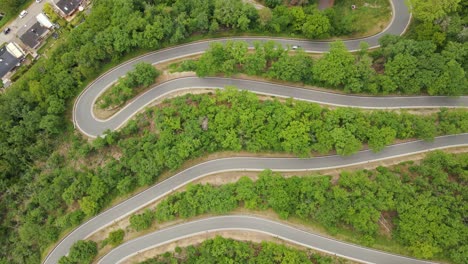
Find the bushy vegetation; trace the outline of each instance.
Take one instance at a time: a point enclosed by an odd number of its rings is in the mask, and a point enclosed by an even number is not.
[[[125,231],[121,229],[118,229],[118,230],[111,232],[110,232],[108,237],[106,240],[106,242],[115,247],[121,244],[125,235]]]
[[[373,171],[342,172],[338,181],[334,184],[329,176],[293,177],[287,178],[267,170],[261,173],[257,182],[243,176],[237,183],[218,186],[206,185],[189,185],[186,191],[171,195],[158,204],[154,210],[155,219],[160,222],[170,221],[178,217],[188,218],[207,213],[216,214],[224,214],[242,206],[248,209],[257,210],[273,209],[283,220],[293,216],[309,222],[317,222],[325,227],[333,234],[344,228],[353,231],[353,235],[357,235],[360,242],[366,245],[372,245],[376,236],[386,229],[391,230],[393,239],[405,247],[417,257],[428,258],[437,257],[447,257],[457,263],[463,263],[468,253],[465,243],[468,238],[468,227],[464,218],[468,189],[466,185],[467,175],[468,154],[454,155],[434,151],[426,157],[420,165],[401,164],[391,169],[380,167]]]
[[[87,241],[79,240],[71,247],[68,256],[64,256],[59,260],[58,264],[90,264],[98,253],[97,244],[93,241]]]
[[[124,144],[117,134],[112,134],[92,145],[83,143],[77,136],[73,136],[71,123],[64,116],[71,101],[89,81],[95,78],[109,65],[116,64],[126,55],[171,45],[185,41],[193,34],[215,33],[228,30],[241,31],[268,31],[265,27],[270,24],[267,11],[262,15],[252,7],[237,0],[219,0],[213,1],[191,0],[155,1],[143,0],[95,0],[90,15],[85,15],[84,22],[72,30],[67,38],[57,44],[48,56],[42,58],[4,93],[0,95],[0,206],[1,210],[0,225],[0,262],[13,263],[39,263],[41,251],[57,239],[62,231],[78,224],[88,215],[96,213],[113,197],[130,191],[137,185],[143,185],[153,181],[163,168],[173,168],[190,157],[225,148],[218,142],[194,149],[189,146],[184,152],[178,149],[183,147],[174,142],[180,138],[163,137],[169,140],[167,149],[158,153],[167,157],[177,151],[177,155],[162,163],[153,161],[152,150],[161,135],[137,129],[139,122],[132,122],[125,131],[147,133],[142,144],[137,137],[133,138],[135,147],[123,154],[133,153],[142,156],[141,161],[127,157],[126,163],[110,157],[112,150],[121,151],[127,148],[118,146],[101,148],[105,145]],[[452,118],[461,123],[449,124],[440,118],[441,124],[437,133],[466,131],[461,122],[466,119],[463,112],[448,112],[445,120]],[[5,8],[4,2],[16,5],[19,1],[5,0],[0,7]],[[331,34],[335,34],[335,23],[330,19]],[[286,22],[286,27],[294,26],[294,22]],[[196,126],[196,121],[186,125]],[[94,162],[82,162],[85,158]],[[213,140],[202,138],[208,143]],[[152,171],[153,166],[159,170]]]
[[[257,263],[261,264],[284,263],[324,264],[341,263],[339,259],[321,255],[307,251],[303,251],[282,245],[269,242],[256,243],[243,241],[238,241],[217,236],[213,239],[206,240],[199,245],[191,246],[184,248],[177,247],[175,252],[167,252],[156,257],[142,262],[139,264],[182,263]]]
[[[391,10],[389,1],[383,0],[375,0],[370,3],[365,1],[357,0],[352,1],[344,0],[336,1],[334,7],[321,11],[317,10],[316,5],[318,1],[297,1],[267,0],[262,2],[269,8],[259,9],[260,24],[259,28],[274,33],[284,34],[289,34],[293,36],[303,36],[307,38],[318,38],[347,35],[355,33],[367,33],[371,28],[377,24],[385,24],[390,17]],[[358,8],[352,11],[351,7],[354,3]]]
[[[449,133],[459,133],[468,131],[468,110],[443,110],[436,114],[424,116],[382,111],[367,112],[350,108],[327,109],[315,104],[289,100],[285,104],[275,100],[261,101],[252,93],[229,88],[211,95],[187,95],[166,101],[159,107],[152,109],[132,120],[120,131],[108,133],[106,137],[97,139],[90,144],[73,137],[71,143],[52,153],[41,169],[33,167],[27,176],[32,177],[26,188],[8,188],[9,192],[3,194],[4,232],[10,236],[14,236],[13,243],[1,243],[2,247],[10,250],[0,251],[13,262],[39,262],[39,248],[44,248],[56,240],[62,231],[78,224],[86,217],[96,214],[116,196],[128,193],[138,187],[153,183],[163,171],[177,169],[187,160],[217,151],[230,150],[245,150],[253,152],[273,151],[278,152],[291,152],[305,157],[316,151],[323,153],[335,151],[343,155],[351,154],[367,144],[376,151],[398,139],[422,138],[430,139],[437,135]],[[133,219],[135,229],[150,226],[144,215]],[[13,223],[19,227],[9,231]]]
[[[140,231],[146,229],[148,229],[152,224],[154,217],[154,216],[150,210],[146,210],[144,213],[140,214],[136,214],[131,216],[130,219],[130,226],[136,230],[136,231]]]
[[[440,52],[436,52],[437,47],[430,42],[424,41],[420,42],[395,36],[386,36],[381,39],[381,49],[369,55],[364,42],[361,51],[354,55],[348,51],[342,42],[332,43],[329,53],[325,54],[322,58],[315,60],[301,50],[295,51],[293,55],[289,49],[271,41],[264,43],[256,43],[254,52],[248,52],[248,43],[240,41],[229,42],[224,45],[220,43],[213,43],[208,51],[195,63],[184,63],[195,69],[198,76],[214,75],[220,73],[230,76],[236,73],[243,73],[292,82],[299,82],[342,89],[346,92],[359,93],[384,94],[395,93],[410,94],[427,93],[431,95],[459,95],[468,93],[468,80],[463,67],[468,61],[468,46],[453,42]],[[180,67],[183,71],[188,67]]]
[[[363,44],[361,51],[353,56],[341,42],[332,43],[330,52],[315,61],[300,50],[292,54],[279,45],[271,43],[256,44],[254,53],[249,53],[245,43],[229,43],[224,46],[218,43],[213,44],[210,50],[201,57],[198,67],[192,67],[200,77],[222,73],[228,76],[237,73],[243,73],[281,80],[342,89],[346,92],[359,93],[382,94],[398,93],[405,94],[454,95],[468,95],[468,78],[467,74],[468,56],[467,4],[456,0],[432,2],[421,0],[411,0],[416,19],[416,25],[410,32],[409,37],[387,36],[380,39],[381,49],[371,53],[367,53],[367,45]],[[305,17],[300,23],[291,25],[292,28],[307,28],[310,15],[297,12],[292,7],[293,17]],[[275,6],[275,10],[287,9],[274,0],[266,5]],[[335,21],[344,21],[350,17],[335,18]],[[347,32],[346,26],[340,24],[339,28]],[[268,26],[276,27],[273,19]],[[321,25],[329,25],[322,22]],[[354,23],[343,23],[350,25]]]
[[[193,33],[207,33],[211,23],[222,29],[238,28],[238,24],[225,24],[225,11],[220,10],[229,5],[243,14],[242,25],[256,26],[257,12],[251,5],[244,4],[239,0],[219,1],[182,0],[167,2],[159,2],[140,0],[101,0],[93,2],[92,12],[84,18],[85,22],[73,29],[65,40],[55,47],[47,57],[42,58],[4,93],[0,94],[0,206],[2,213],[1,218],[0,260],[10,263],[40,263],[40,250],[45,249],[49,243],[56,240],[62,227],[78,223],[84,216],[83,212],[78,211],[68,214],[66,218],[60,218],[64,213],[60,208],[60,191],[71,184],[71,175],[77,176],[74,170],[60,171],[60,155],[51,155],[55,148],[65,141],[79,142],[66,134],[67,126],[71,132],[71,125],[64,115],[70,102],[89,81],[97,77],[103,70],[103,65],[117,63],[124,55],[137,50],[152,50],[183,41]],[[42,193],[46,185],[52,184],[54,178],[52,174],[61,172],[68,174],[66,182],[54,181],[59,186],[56,193]],[[28,236],[18,239],[19,229],[24,229],[23,233],[39,234],[35,231],[48,234],[32,239]],[[80,203],[91,212],[96,211],[90,199],[86,198]],[[51,227],[56,218],[64,225],[60,228],[39,228],[45,225]],[[45,168],[48,158],[53,166]],[[80,151],[85,154],[90,148],[84,147]],[[34,222],[33,226],[24,223],[29,221]],[[15,5],[21,1],[8,1]],[[2,1],[1,8],[7,8]],[[46,171],[47,176],[40,176]],[[49,170],[56,171],[51,174]]]
[[[128,72],[125,76],[120,78],[112,87],[105,91],[103,95],[100,98],[99,107],[102,108],[114,107],[119,106],[123,104],[128,100],[134,97],[137,93],[137,88],[146,88],[153,84],[155,80],[160,74],[160,72],[150,64],[146,63],[139,63],[135,65],[134,70]]]

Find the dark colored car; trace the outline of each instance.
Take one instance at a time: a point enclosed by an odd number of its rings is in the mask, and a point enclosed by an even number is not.
[[[5,35],[9,33],[11,30],[9,27],[4,29],[4,33]]]

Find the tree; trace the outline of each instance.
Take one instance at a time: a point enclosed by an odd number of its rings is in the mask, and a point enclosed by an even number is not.
[[[443,45],[446,39],[446,35],[443,31],[442,33],[442,29],[439,25],[432,23],[434,22],[426,22],[416,26],[416,30],[415,30],[417,38],[415,39],[422,41],[427,40],[431,40],[431,41],[439,46]]]
[[[286,53],[279,57],[278,61],[274,62],[270,69],[269,68],[268,74],[270,77],[275,78],[282,80],[296,82],[306,82],[312,80],[310,70],[312,66],[312,61],[303,50],[298,50],[292,57]]]
[[[443,66],[443,70],[439,72],[442,74],[436,78],[430,85],[427,92],[431,95],[451,95],[456,96],[466,94],[468,90],[468,82],[466,77],[465,72],[460,64],[454,60],[450,60]]]
[[[280,138],[283,140],[282,145],[285,151],[293,153],[302,157],[307,157],[310,151],[310,143],[311,139],[310,134],[310,127],[303,123],[298,121],[292,121],[285,130],[281,131]]]
[[[423,79],[417,77],[419,69],[418,68],[418,59],[412,55],[406,54],[398,54],[391,60],[385,64],[385,73],[392,81],[403,93],[410,94],[414,94],[419,92],[421,88]]]
[[[59,261],[60,264],[70,263],[74,263],[85,264],[91,263],[95,256],[97,255],[98,251],[96,242],[92,241],[87,241],[79,240],[71,247],[68,256],[66,256],[62,257]]]
[[[266,62],[267,62],[265,58],[264,52],[260,50],[256,50],[255,54],[247,54],[244,67],[246,73],[250,75],[259,75],[264,71],[266,66]]]
[[[447,14],[456,10],[461,0],[436,0],[438,1],[430,0],[410,0],[406,3],[409,3],[409,6],[415,18],[416,18],[424,22],[432,22],[443,17]]]
[[[358,151],[362,146],[361,142],[348,130],[341,128],[336,128],[331,131],[331,137],[333,138],[334,142],[334,146],[338,154],[343,155],[349,155]]]
[[[154,83],[155,79],[159,76],[160,72],[154,68],[154,66],[150,64],[142,62],[136,64],[133,71],[127,73],[127,78],[129,79],[130,85],[134,87],[140,85],[146,87]]]
[[[91,216],[95,215],[98,211],[99,210],[99,206],[97,202],[90,196],[84,196],[79,202],[80,206],[82,210],[87,216]]]
[[[259,15],[259,20],[260,24],[262,27],[266,27],[272,19],[272,12],[270,8],[263,8],[258,11]]]
[[[44,116],[41,121],[39,127],[44,130],[51,134],[57,135],[58,134],[62,131],[63,127],[63,119],[59,116],[51,114]]]
[[[331,86],[337,86],[345,84],[348,80],[349,76],[353,76],[354,66],[354,62],[355,60],[352,54],[351,55],[342,41],[338,41],[330,44],[330,48],[329,53],[325,54],[315,65],[312,69],[314,74],[314,78],[327,84]]]
[[[136,215],[132,215],[130,218],[130,226],[133,228],[137,231],[148,229],[151,225],[154,218],[154,214],[151,210],[147,209],[144,213]]]
[[[389,127],[385,127],[380,129],[376,127],[372,127],[369,132],[368,136],[369,138],[368,143],[369,141],[369,147],[373,150],[371,151],[377,152],[381,151],[384,147],[392,143],[394,140],[396,136],[396,131]]]
[[[115,247],[116,246],[120,244],[123,240],[125,233],[126,232],[122,229],[118,229],[118,230],[110,232],[108,237],[107,239],[108,243]]]
[[[289,16],[292,18],[292,30],[295,31],[300,32],[303,26],[306,21],[306,15],[303,8],[301,7],[292,7],[288,9],[287,8]]]
[[[307,15],[305,22],[302,27],[302,33],[308,38],[322,38],[328,36],[330,31],[330,23],[327,16],[320,12],[316,11],[311,15]]]

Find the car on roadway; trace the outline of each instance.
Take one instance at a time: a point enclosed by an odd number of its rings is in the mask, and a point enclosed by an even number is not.
[[[293,45],[292,48],[292,50],[296,50],[300,48],[301,47],[297,45]]]
[[[22,13],[19,14],[19,18],[24,18],[28,13],[28,11],[24,10],[20,12]]]
[[[5,35],[6,35],[12,30],[8,27],[3,30],[3,31]]]

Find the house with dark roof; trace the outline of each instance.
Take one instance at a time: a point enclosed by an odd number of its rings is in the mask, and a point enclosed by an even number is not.
[[[63,17],[67,17],[73,15],[78,9],[83,1],[84,0],[57,0],[54,2],[57,8]]]
[[[0,78],[5,81],[5,77],[13,70],[18,66],[25,54],[24,53],[18,45],[14,43],[10,43],[0,48]]]
[[[17,34],[22,43],[26,46],[27,49],[32,52],[40,46],[42,42],[46,37],[49,32],[53,29],[53,25],[50,21],[45,14],[41,13],[27,22],[26,22],[23,27],[19,28]]]
[[[36,49],[41,43],[44,38],[44,37],[48,32],[49,30],[38,22],[36,22],[30,27],[21,34],[19,38],[26,45],[30,48],[32,49]]]

